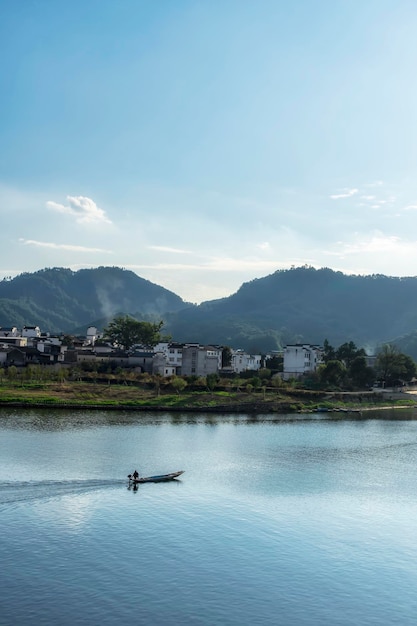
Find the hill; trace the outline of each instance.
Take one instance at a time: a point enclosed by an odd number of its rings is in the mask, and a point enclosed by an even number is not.
[[[328,269],[304,267],[278,271],[268,276],[244,283],[236,293],[226,298],[205,302],[197,306],[188,304],[175,294],[138,276],[133,272],[114,267],[102,267],[75,271],[62,268],[47,269],[0,282],[0,326],[39,324],[44,330],[71,332],[91,324],[101,326],[94,320],[107,320],[118,313],[130,314],[140,319],[163,319],[165,323],[164,332],[171,334],[176,341],[222,344],[244,349],[250,352],[265,352],[279,348],[288,343],[301,342],[322,344],[325,338],[335,347],[350,340],[372,352],[379,344],[393,341],[406,353],[417,359],[417,277],[394,278],[382,275],[351,276]]]
[[[322,344],[326,337],[335,347],[349,340],[372,351],[376,346],[417,330],[417,277],[395,278],[382,275],[352,276],[328,269],[317,270],[308,266],[275,272],[263,278],[244,283],[236,293],[227,298],[205,303],[169,317],[169,331],[180,342],[193,331],[200,341],[214,341],[248,349],[264,351],[287,343],[302,342]]]
[[[185,307],[186,303],[178,296],[168,290],[138,276],[134,272],[114,267],[101,267],[93,269],[83,269],[76,272],[63,268],[46,269],[33,273],[24,273],[11,280],[0,281],[0,326],[40,325],[43,330],[68,332],[77,327],[91,324],[93,320],[111,317],[117,313],[137,314],[144,318],[161,317],[170,311],[176,311]]]

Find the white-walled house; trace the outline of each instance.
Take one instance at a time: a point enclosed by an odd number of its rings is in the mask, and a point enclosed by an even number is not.
[[[164,377],[174,376],[177,372],[177,367],[169,364],[167,361],[166,354],[163,352],[156,352],[153,357],[153,361],[152,372],[153,374],[157,374]]]
[[[283,379],[287,380],[290,378],[298,378],[306,374],[306,373],[315,371],[322,362],[323,350],[321,347],[308,344],[296,344],[294,345],[289,345],[284,348],[283,361]]]
[[[32,338],[36,338],[41,337],[41,331],[39,327],[40,326],[24,326],[22,330],[22,337]]]
[[[161,342],[154,346],[154,350],[155,354],[160,353],[165,354],[166,362],[170,367],[181,368],[182,363],[183,343],[167,342]]]
[[[11,327],[0,327],[0,338],[7,337],[17,337],[19,336],[19,332],[17,328],[18,327],[13,326]]]
[[[99,332],[95,326],[90,326],[87,328],[86,339],[86,345],[90,345],[94,346],[97,341],[102,338],[103,334]]]
[[[202,346],[198,344],[186,344],[183,347],[182,358],[181,374],[187,376],[199,376],[203,377],[213,373],[217,373],[221,368],[222,348],[211,346]]]
[[[261,368],[262,359],[262,355],[253,355],[245,353],[243,350],[239,349],[240,350],[231,350],[232,354],[231,365],[231,369],[236,373],[240,373],[244,371],[252,370],[256,371]]]

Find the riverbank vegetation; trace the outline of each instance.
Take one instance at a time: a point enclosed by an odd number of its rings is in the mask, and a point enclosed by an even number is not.
[[[294,381],[283,382],[279,376],[271,376],[269,371],[262,370],[251,376],[227,378],[220,378],[216,373],[205,377],[182,377],[174,376],[167,378],[126,370],[110,372],[87,371],[79,367],[51,369],[41,366],[29,366],[20,370],[13,366],[5,370],[0,368],[0,405],[115,408],[160,410],[220,411],[231,412],[242,411],[250,413],[327,411],[325,410],[356,411],[385,406],[412,406],[417,405],[412,396],[405,393],[364,391],[347,392],[334,390],[328,391],[302,388],[301,384]]]

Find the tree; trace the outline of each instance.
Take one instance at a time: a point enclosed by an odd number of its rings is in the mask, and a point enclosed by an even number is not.
[[[408,355],[403,354],[403,365],[405,369],[405,371],[404,380],[408,382],[410,381],[416,376],[417,372],[417,366],[414,360]]]
[[[148,347],[152,347],[160,341],[161,337],[160,332],[163,325],[162,320],[158,323],[152,323],[144,321],[138,321],[127,315],[125,316],[118,316],[114,318],[104,330],[104,335],[110,342],[119,347],[126,350],[131,349],[134,345],[139,344]]]
[[[220,379],[219,375],[215,372],[206,375],[206,382],[207,388],[211,391],[213,391],[217,385]]]
[[[63,346],[72,347],[74,342],[74,336],[72,335],[66,334],[62,336],[61,343]]]
[[[346,377],[347,372],[346,368],[342,362],[338,360],[330,360],[325,364],[319,367],[319,374],[321,382],[334,386],[341,386]]]
[[[331,360],[335,360],[336,358],[336,352],[334,348],[332,347],[327,339],[324,340],[323,349],[323,361],[326,363]]]
[[[232,362],[232,351],[230,347],[226,346],[224,346],[222,352],[222,368],[226,368],[231,366]]]
[[[283,356],[279,356],[277,355],[267,359],[266,358],[265,367],[271,370],[272,371],[279,372],[277,371],[282,372],[283,370]]]
[[[349,376],[353,384],[357,387],[364,388],[368,387],[372,384],[375,379],[375,374],[374,369],[366,365],[366,360],[365,356],[356,356],[350,364],[349,371]]]
[[[342,344],[336,351],[335,356],[336,359],[344,362],[345,366],[349,368],[351,364],[356,357],[365,357],[366,355],[364,348],[358,349],[354,342],[350,341],[350,342]]]
[[[187,383],[184,379],[184,378],[177,377],[173,377],[171,381],[172,386],[178,394],[186,388],[187,384]]]
[[[271,377],[272,373],[270,369],[266,367],[262,368],[260,368],[258,372],[259,376],[260,379],[264,381],[267,380],[269,380]]]
[[[384,344],[377,355],[375,368],[378,378],[383,381],[385,384],[390,386],[396,384],[398,380],[409,381],[416,375],[416,365],[409,355],[402,354],[397,347],[391,344]]]

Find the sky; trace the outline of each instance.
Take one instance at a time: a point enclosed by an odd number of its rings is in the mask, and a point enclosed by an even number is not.
[[[194,303],[232,295],[242,283],[294,266],[326,267],[351,274],[417,275],[417,3],[413,0],[145,0],[0,0],[0,279],[49,267],[85,268],[111,265],[126,268]]]

